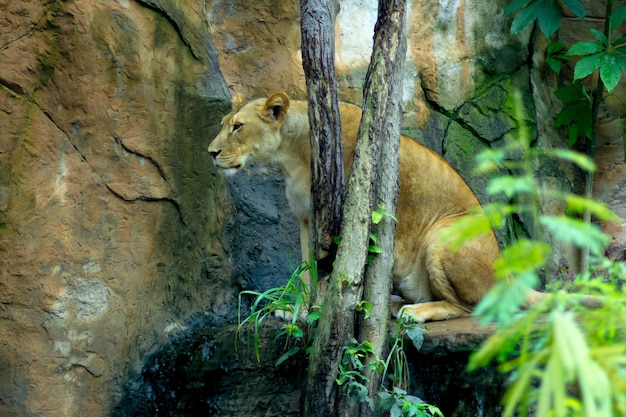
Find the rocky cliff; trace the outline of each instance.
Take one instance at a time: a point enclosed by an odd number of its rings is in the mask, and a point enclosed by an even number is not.
[[[298,3],[285,1],[75,0],[0,0],[0,201],[0,416],[108,416],[124,408],[123,402],[157,355],[171,348],[169,341],[186,350],[180,336],[233,321],[236,314],[237,293],[242,289],[262,289],[283,282],[298,258],[297,234],[282,197],[280,177],[272,167],[256,166],[227,182],[215,174],[206,151],[234,92],[257,97],[280,89],[299,99],[305,96],[299,49]],[[514,39],[508,36],[508,21],[501,17],[506,1],[457,0],[438,2],[410,2],[409,41],[405,80],[405,132],[443,154],[466,178],[483,200],[485,179],[471,176],[472,158],[481,148],[494,147],[515,136],[518,123],[512,115],[511,91],[522,90],[527,120],[535,127],[536,141],[552,147],[563,143],[551,122],[558,105],[549,93],[556,81],[546,70],[541,58],[544,45],[530,29]],[[337,22],[337,66],[342,99],[359,104],[377,10],[374,0],[344,1]],[[624,179],[615,109],[624,105],[613,99],[603,112],[597,191],[625,219]],[[567,166],[538,167],[547,181],[569,188],[579,180]],[[617,257],[626,237],[621,224],[610,225]],[[573,19],[564,26],[562,36],[577,36]],[[567,257],[565,249],[556,256]]]

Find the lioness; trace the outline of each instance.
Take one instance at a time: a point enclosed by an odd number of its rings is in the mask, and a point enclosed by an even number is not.
[[[400,151],[400,187],[397,213],[398,223],[394,255],[393,280],[395,289],[404,298],[401,316],[421,322],[454,318],[469,315],[475,305],[495,283],[492,266],[500,253],[494,234],[484,235],[468,242],[457,252],[452,252],[438,240],[441,232],[457,219],[467,214],[469,209],[479,205],[478,200],[465,182],[453,168],[437,154],[406,136],[401,136]],[[268,97],[247,101],[239,94],[233,99],[233,110],[223,118],[221,130],[207,149],[216,164],[225,174],[232,174],[244,168],[249,161],[276,163],[285,174],[287,198],[291,209],[299,220],[301,245],[303,259],[308,259],[308,223],[311,181],[310,164],[309,124],[306,101],[291,101],[285,93],[279,92]],[[354,105],[340,103],[344,164],[347,172],[351,166],[362,111]]]

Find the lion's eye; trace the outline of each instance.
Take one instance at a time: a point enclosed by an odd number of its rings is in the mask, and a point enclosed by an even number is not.
[[[238,131],[239,130],[243,127],[243,124],[238,122],[235,122],[233,125],[232,133],[233,131],[233,133]]]

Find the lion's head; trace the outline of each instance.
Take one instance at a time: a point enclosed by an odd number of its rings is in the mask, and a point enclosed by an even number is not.
[[[220,131],[209,146],[208,151],[214,159],[215,165],[223,170],[227,174],[233,174],[243,168],[250,161],[270,162],[281,142],[280,128],[286,116],[289,105],[289,97],[284,93],[276,93],[265,99],[246,101],[241,94],[237,94],[233,100],[233,110],[222,119]]]

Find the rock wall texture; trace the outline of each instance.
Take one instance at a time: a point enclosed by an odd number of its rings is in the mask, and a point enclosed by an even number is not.
[[[237,293],[242,289],[263,289],[283,282],[298,258],[297,233],[282,196],[280,175],[272,167],[256,166],[227,182],[215,174],[206,151],[234,91],[253,97],[284,90],[296,98],[304,98],[297,2],[267,0],[205,1],[155,0],[0,0],[0,277],[0,416],[105,416],[123,413],[159,353],[187,347],[184,336],[199,328],[217,338],[221,324],[231,322],[237,313]],[[550,93],[557,81],[542,62],[543,41],[531,29],[512,39],[508,34],[509,21],[501,16],[507,1],[449,0],[409,2],[409,46],[405,78],[405,132],[447,157],[485,202],[485,178],[471,176],[472,157],[483,148],[496,147],[517,135],[518,121],[513,117],[512,90],[520,90],[536,142],[546,146],[563,146],[562,134],[551,124],[559,105]],[[337,22],[337,67],[341,99],[359,104],[377,10],[375,0],[344,1]],[[603,108],[596,193],[626,219],[624,166],[616,114],[624,113],[621,89]],[[579,184],[578,173],[566,166],[552,164],[536,167],[544,180],[569,190]],[[623,256],[625,233],[622,223],[606,226],[614,237],[614,257]],[[565,39],[579,38],[581,22],[568,18],[559,35]],[[565,248],[558,248],[555,261],[569,256]],[[519,233],[527,233],[524,219],[519,219]],[[561,210],[548,200],[544,210]],[[597,16],[595,4],[590,4],[589,16]],[[583,24],[601,25],[596,19]]]
[[[219,319],[232,313],[237,293],[225,255],[224,230],[234,211],[224,184],[214,178],[205,149],[223,113],[228,92],[220,71],[200,3],[145,1],[6,1],[0,2],[0,204],[0,416],[106,416],[121,399],[121,388],[131,371],[140,371],[142,358],[198,316],[205,315]]]

